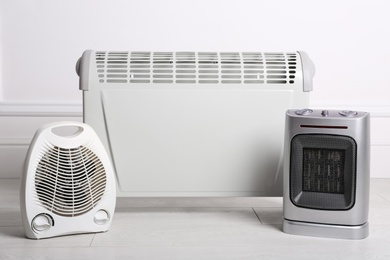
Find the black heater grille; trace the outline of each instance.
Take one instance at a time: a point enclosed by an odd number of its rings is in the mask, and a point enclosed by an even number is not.
[[[290,173],[290,199],[295,206],[314,209],[335,210],[346,210],[352,208],[355,202],[356,162],[357,147],[356,143],[352,138],[345,136],[321,134],[301,134],[294,137],[291,142]]]
[[[344,184],[345,186],[344,178],[345,150],[337,149],[327,149],[307,148],[303,148],[303,176],[302,181],[303,191],[331,193],[343,194],[345,189]]]

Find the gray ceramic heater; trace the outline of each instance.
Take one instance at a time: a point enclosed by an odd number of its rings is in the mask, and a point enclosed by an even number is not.
[[[369,114],[365,112],[347,111],[301,109],[303,110],[288,110],[286,116],[285,155],[284,162],[284,211],[283,232],[291,234],[350,239],[362,239],[368,236],[369,231],[368,226],[369,189],[370,175],[369,163],[370,159],[370,137]]]

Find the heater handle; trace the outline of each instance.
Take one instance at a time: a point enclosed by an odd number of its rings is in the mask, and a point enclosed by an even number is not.
[[[305,92],[309,92],[313,90],[313,78],[315,74],[315,66],[313,62],[310,58],[306,52],[302,51],[298,51],[299,54],[301,59],[302,70],[303,80],[302,78],[303,84],[303,91]]]
[[[65,141],[85,134],[90,134],[91,130],[91,129],[87,124],[73,121],[58,121],[60,122],[56,122],[43,125],[37,132],[37,133],[41,133],[45,132],[50,135],[58,139],[61,139]]]
[[[92,59],[94,52],[93,50],[86,50],[78,60],[76,64],[76,72],[79,77],[79,89],[87,92],[89,85],[90,63],[91,58]]]

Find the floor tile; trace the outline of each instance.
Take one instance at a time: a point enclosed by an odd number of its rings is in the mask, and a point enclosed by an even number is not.
[[[283,209],[281,208],[254,208],[255,211],[257,215],[260,219],[262,224],[282,224],[283,218]]]
[[[390,223],[390,207],[386,208],[382,207],[370,207],[369,214],[369,221],[371,226],[374,225],[381,225]]]
[[[1,179],[0,182],[0,195],[1,193],[0,200],[0,209],[3,208],[18,208],[20,207],[19,196],[19,192],[20,180],[18,179]]]
[[[37,240],[31,239],[27,239],[24,232],[23,227],[0,227],[0,252],[5,248],[15,248],[38,247],[45,247],[43,248],[52,247],[86,247],[90,245],[95,234],[85,234],[66,236],[44,239]]]
[[[15,226],[22,226],[22,222],[21,218],[20,209],[18,208],[2,208],[0,211],[0,227]]]
[[[170,208],[177,207],[187,207],[185,208],[194,207],[247,207],[281,207],[283,202],[282,201],[282,197],[229,197],[215,198],[201,197],[197,198],[189,197],[172,198],[168,197],[158,198],[149,198],[119,197],[117,200],[117,208],[130,207],[132,208],[137,207],[155,207],[153,208],[166,207]]]
[[[113,226],[117,226],[123,228],[128,225],[132,228],[141,224],[145,224],[148,226],[152,225],[175,226],[180,225],[187,226],[185,225],[193,226],[194,224],[201,225],[223,225],[221,226],[230,225],[241,225],[239,224],[248,225],[255,225],[260,224],[256,215],[251,208],[121,208],[116,210],[113,221]]]
[[[256,215],[251,208],[194,208],[171,208],[169,209],[128,209],[117,212],[114,218],[113,224],[110,231],[105,234],[97,234],[92,244],[94,246],[110,245],[115,246],[119,245],[124,246],[131,244],[135,244],[139,246],[150,246],[152,243],[160,246],[193,246],[228,245],[235,240],[240,241],[246,241],[246,243],[256,243],[254,237],[261,238],[261,232],[266,232],[274,229],[262,226]]]
[[[383,198],[390,202],[390,179],[371,179],[370,182],[370,188],[371,192],[379,195]]]
[[[370,194],[369,207],[372,208],[376,207],[375,208],[379,207],[384,208],[390,208],[390,201],[384,198],[380,195],[374,192],[371,192]]]
[[[19,180],[0,180],[0,259],[142,259],[245,259],[287,259],[292,260],[321,259],[390,259],[389,237],[390,233],[390,179],[371,179],[370,209],[369,213],[370,233],[369,237],[363,240],[343,240],[291,235],[283,233],[281,229],[282,217],[282,198],[122,198],[118,198],[117,208],[111,229],[107,233],[76,235],[38,240],[25,239],[21,222],[19,204]]]

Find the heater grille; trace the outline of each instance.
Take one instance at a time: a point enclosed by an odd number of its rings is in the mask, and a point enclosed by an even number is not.
[[[314,209],[339,210],[346,210],[351,208],[355,204],[356,166],[357,146],[355,141],[350,137],[346,136],[323,134],[300,134],[293,137],[291,142],[290,161],[290,199],[296,206]]]
[[[337,149],[325,149],[307,148],[303,148],[303,187],[302,191],[316,192],[333,193],[344,194],[344,174],[345,154],[345,150]]]
[[[100,51],[95,54],[96,67],[100,83],[145,83],[210,84],[294,84],[297,70],[297,53],[285,53],[279,52],[275,53],[253,52],[104,52]]]
[[[77,216],[85,213],[92,209],[101,199],[104,193],[106,186],[106,176],[104,166],[97,156],[89,149],[83,146],[72,148],[62,148],[55,146],[46,149],[37,166],[35,178],[35,187],[38,200],[46,209],[56,214],[67,217]]]

